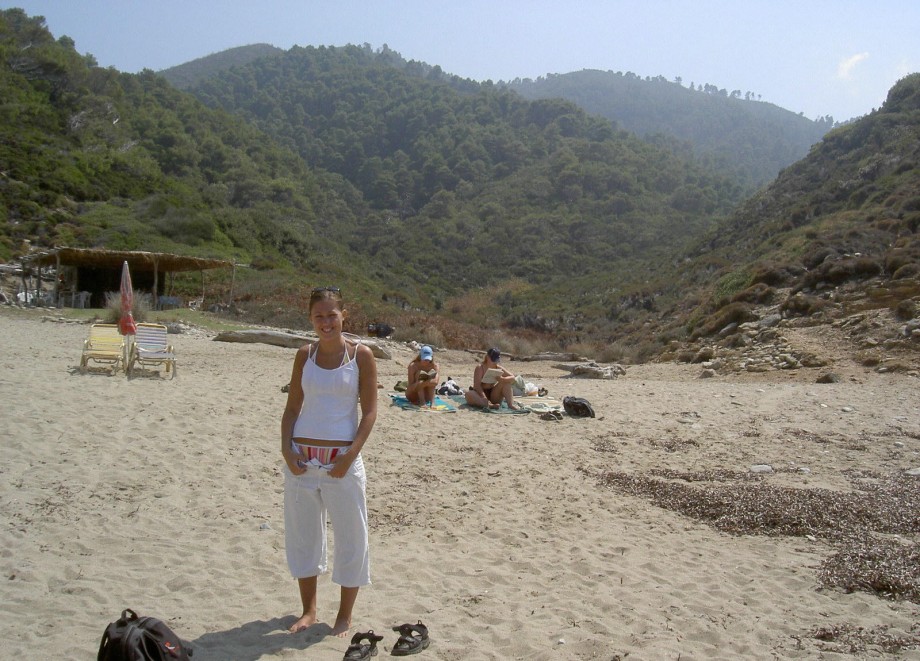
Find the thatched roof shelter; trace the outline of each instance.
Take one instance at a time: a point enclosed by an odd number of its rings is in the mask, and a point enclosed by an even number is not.
[[[73,282],[74,292],[77,287],[88,290],[99,290],[111,285],[113,278],[117,278],[123,264],[127,262],[133,277],[138,274],[140,282],[150,288],[155,306],[162,286],[158,274],[169,274],[177,272],[202,271],[202,290],[204,285],[203,271],[217,268],[232,268],[230,296],[232,300],[232,284],[235,274],[235,265],[232,261],[141,251],[125,251],[60,247],[24,256],[21,260],[25,269],[37,268],[40,274],[42,268],[54,267],[60,275],[63,267],[71,267],[77,274]],[[59,301],[61,277],[55,280],[54,300]],[[114,275],[110,277],[99,273],[109,271]]]
[[[98,268],[120,268],[125,260],[132,271],[155,271],[172,272],[199,271],[216,268],[233,267],[233,262],[222,260],[183,256],[167,253],[157,253],[141,251],[119,251],[95,249],[68,248],[64,247],[35,253],[22,257],[23,266],[82,266]]]

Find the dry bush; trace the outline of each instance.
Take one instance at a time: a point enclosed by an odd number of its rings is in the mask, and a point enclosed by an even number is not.
[[[918,310],[917,304],[911,299],[906,299],[899,302],[895,307],[893,311],[895,316],[898,320],[905,321],[912,319],[917,316]]]
[[[598,356],[600,350],[603,345],[586,342],[573,342],[565,345],[563,349],[564,352],[573,354],[593,360],[601,360]]]
[[[135,322],[143,322],[147,320],[148,314],[152,309],[151,296],[149,293],[134,290],[132,307],[131,312]],[[117,323],[121,317],[121,299],[120,292],[105,292],[105,311],[103,317],[105,323],[113,324]]]
[[[758,282],[747,288],[739,292],[733,297],[732,302],[741,302],[759,304],[769,304],[773,299],[776,294],[776,290],[772,287],[762,282]]]
[[[884,266],[887,273],[894,274],[904,267],[912,265],[917,266],[920,262],[920,248],[912,245],[907,247],[901,247],[892,249],[886,254]]]
[[[422,325],[418,325],[403,327],[396,327],[391,337],[394,341],[407,342],[415,341],[422,345],[428,345],[438,348],[446,348],[446,342],[444,334],[437,328],[432,325]]]
[[[761,283],[770,286],[779,286],[791,284],[800,276],[803,271],[801,267],[789,264],[778,264],[774,262],[761,262],[754,267],[750,281],[754,285]]]
[[[920,275],[920,264],[914,263],[909,263],[898,268],[892,275],[892,279],[899,280],[901,279],[916,278]]]
[[[810,270],[814,269],[823,263],[829,258],[836,258],[841,254],[838,249],[824,245],[816,245],[804,254],[802,258],[802,262],[806,269]]]
[[[483,351],[491,347],[497,347],[503,354],[507,354],[511,356],[525,356],[548,351],[556,350],[558,348],[548,340],[514,335],[500,331],[493,331],[486,337],[486,342],[482,347]]]
[[[677,362],[688,363],[692,363],[697,354],[697,351],[688,349],[683,349],[678,352],[676,358]]]
[[[890,281],[879,286],[865,287],[865,296],[861,301],[857,300],[849,306],[852,310],[861,306],[857,304],[862,303],[862,309],[873,309],[892,308],[902,301],[920,296],[920,282],[909,280]]]
[[[860,257],[855,259],[855,263],[853,269],[854,275],[860,279],[868,279],[883,273],[883,264],[877,259],[869,257]]]
[[[715,349],[711,346],[703,346],[692,358],[691,362],[696,364],[712,360],[716,356]]]
[[[732,323],[737,323],[739,324],[755,320],[756,316],[747,304],[740,302],[734,302],[726,305],[721,308],[704,320],[704,323],[693,331],[691,339],[713,335]]]
[[[658,354],[661,348],[657,343],[647,341],[643,342],[627,342],[618,340],[601,346],[595,355],[598,362],[614,363],[639,364]],[[653,346],[648,347],[649,343]]]
[[[903,220],[903,225],[904,229],[913,233],[917,233],[920,228],[920,213],[913,213],[911,214],[906,214]]]
[[[783,316],[791,317],[800,316],[809,316],[824,309],[827,302],[820,298],[797,293],[788,297],[780,306],[780,311]]]
[[[862,280],[881,274],[883,270],[883,264],[878,260],[867,257],[852,257],[835,260],[828,260],[823,262],[807,274],[802,281],[804,287],[814,287],[822,282],[837,285],[853,279]]]

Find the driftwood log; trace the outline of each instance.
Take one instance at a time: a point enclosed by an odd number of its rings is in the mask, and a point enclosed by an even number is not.
[[[264,330],[252,330],[223,331],[214,336],[214,341],[245,343],[261,343],[290,348],[299,348],[307,343],[316,341],[316,338],[280,331]]]
[[[625,375],[626,371],[620,364],[606,365],[600,365],[595,362],[588,363],[568,364],[557,364],[552,367],[570,372],[573,377],[579,377],[597,379],[615,379],[621,375]]]
[[[549,361],[553,360],[562,361],[584,361],[588,360],[574,353],[550,352],[541,352],[541,353],[525,356],[518,356],[513,359],[520,361]]]
[[[289,348],[299,348],[305,344],[316,341],[316,337],[302,335],[280,331],[253,329],[251,330],[223,331],[214,336],[214,341],[249,343],[262,343]],[[360,338],[360,342],[370,347],[375,357],[383,359],[391,359],[389,352],[376,342],[366,338]]]

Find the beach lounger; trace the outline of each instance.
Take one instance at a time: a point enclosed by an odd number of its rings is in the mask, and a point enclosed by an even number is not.
[[[94,324],[90,327],[89,336],[84,342],[80,365],[81,371],[86,371],[89,361],[111,365],[113,375],[117,372],[120,364],[124,369],[125,359],[125,345],[123,336],[119,333],[117,324]]]
[[[176,370],[176,360],[174,351],[172,346],[168,344],[167,333],[167,327],[161,324],[145,323],[138,323],[134,343],[131,348],[127,371],[130,378],[136,365],[145,366],[152,366],[165,365],[165,372],[170,374],[170,378],[174,377]]]

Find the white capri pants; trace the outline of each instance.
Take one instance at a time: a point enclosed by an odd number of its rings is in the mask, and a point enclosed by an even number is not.
[[[343,478],[331,478],[326,469],[309,466],[304,474],[294,476],[285,464],[284,518],[287,562],[291,573],[295,578],[306,578],[325,573],[327,569],[327,543],[326,524],[327,512],[333,528],[335,540],[334,546],[332,582],[344,587],[362,587],[370,584],[370,570],[366,494],[366,476],[363,461],[359,454]]]

